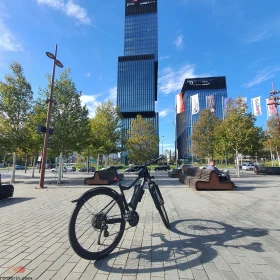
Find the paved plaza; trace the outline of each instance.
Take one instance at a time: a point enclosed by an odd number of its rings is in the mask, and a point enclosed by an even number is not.
[[[14,197],[0,202],[0,280],[10,276],[16,279],[76,279],[119,280],[149,279],[158,280],[168,279],[227,280],[240,279],[244,280],[255,279],[259,280],[268,279],[275,280],[280,278],[280,176],[266,175],[257,175],[250,171],[244,172],[239,179],[232,173],[232,179],[237,187],[234,191],[196,191],[187,187],[174,178],[169,178],[164,170],[154,174],[164,196],[167,210],[171,224],[171,231],[165,228],[147,190],[137,210],[141,218],[138,226],[127,230],[117,248],[106,258],[100,261],[90,261],[82,259],[73,252],[68,240],[68,223],[75,204],[70,202],[92,187],[83,185],[83,179],[90,175],[77,172],[64,174],[63,184],[57,185],[53,174],[46,172],[46,189],[35,189],[39,181],[39,174],[35,173],[35,178],[31,178],[31,170],[26,173],[17,170]],[[6,182],[11,175],[2,171],[2,181]],[[125,175],[125,181],[132,180],[134,175]],[[117,185],[109,186],[117,190]]]

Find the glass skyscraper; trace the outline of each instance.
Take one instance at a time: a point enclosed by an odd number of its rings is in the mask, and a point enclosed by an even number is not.
[[[125,21],[124,44],[124,56],[118,57],[118,74],[117,97],[117,104],[123,117],[123,127],[126,132],[130,129],[131,120],[135,118],[139,114],[146,119],[152,120],[157,133],[158,133],[158,113],[155,112],[155,101],[157,101],[158,56],[158,30],[157,7],[157,0],[125,0]]]
[[[222,76],[223,77],[208,77],[202,78],[186,79],[182,88],[182,97],[183,101],[184,111],[176,115],[176,140],[178,152],[178,159],[191,159],[191,154],[190,150],[191,144],[190,137],[192,133],[192,128],[195,122],[197,122],[199,117],[199,112],[196,114],[192,114],[191,103],[191,97],[198,94],[199,111],[209,107],[209,101],[207,105],[207,99],[212,101],[212,105],[214,105],[213,113],[219,118],[222,119],[224,110],[223,106],[224,104],[224,98],[228,98],[227,97],[226,77]]]

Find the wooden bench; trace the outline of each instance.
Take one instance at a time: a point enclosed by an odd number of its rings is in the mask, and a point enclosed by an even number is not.
[[[177,178],[180,176],[178,175],[182,173],[182,169],[173,169],[168,171],[168,176],[172,178]]]
[[[280,167],[270,167],[260,166],[256,166],[254,169],[254,173],[259,174],[263,174],[276,175],[280,175]]]
[[[194,177],[196,176],[200,177],[200,172],[201,172],[199,168],[197,167],[189,167],[187,166],[183,168],[183,172],[180,174],[179,175],[179,180],[180,182],[189,186],[189,180]]]
[[[1,173],[0,176],[0,200],[5,199],[11,197],[13,197],[14,191],[14,186],[9,184],[2,184],[1,177]]]
[[[93,176],[85,179],[84,182],[84,184],[91,185],[108,185],[117,182],[117,178],[115,174],[113,172],[105,170],[98,170],[100,171],[95,171]]]
[[[200,176],[195,176],[189,180],[189,186],[196,189],[197,190],[233,190],[234,188],[234,183],[231,181],[220,181],[220,179],[216,171],[214,170],[202,169],[200,173]]]

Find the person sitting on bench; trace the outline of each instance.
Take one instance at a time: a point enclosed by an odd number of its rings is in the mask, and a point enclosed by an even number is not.
[[[216,164],[215,160],[210,160],[210,164],[205,168],[207,169],[216,171],[217,175],[218,174],[220,181],[225,181],[229,180],[229,179],[226,174],[220,171],[216,166]]]

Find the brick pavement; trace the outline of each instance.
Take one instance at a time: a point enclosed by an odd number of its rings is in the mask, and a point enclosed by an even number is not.
[[[140,216],[139,225],[126,231],[118,247],[106,258],[100,261],[88,261],[80,258],[73,252],[68,240],[68,226],[69,218],[74,207],[71,201],[90,188],[82,183],[87,174],[65,174],[64,185],[56,185],[53,176],[48,173],[46,181],[47,189],[37,191],[34,187],[38,184],[39,174],[33,179],[19,172],[16,178],[14,197],[0,202],[0,277],[29,277],[33,279],[126,279],[154,279],[158,280],[169,279],[209,279],[213,280],[224,279],[228,280],[235,279],[280,279],[280,185],[278,176],[260,175],[245,171],[241,178],[232,178],[238,187],[235,191],[207,191],[197,192],[179,183],[178,179],[168,178],[166,172],[162,171],[155,174],[165,200],[167,212],[171,223],[171,231],[165,228],[148,192],[146,192],[137,210]],[[15,271],[20,267],[24,267],[21,271]]]

